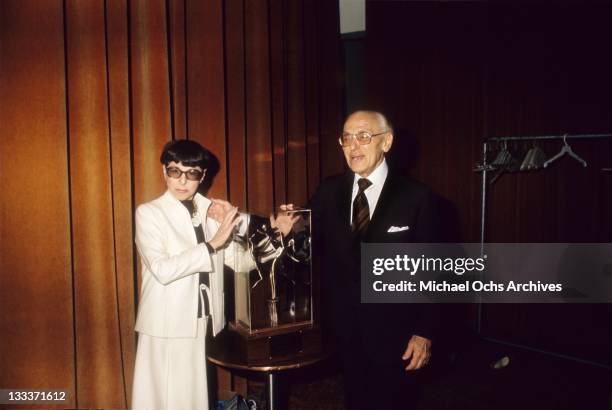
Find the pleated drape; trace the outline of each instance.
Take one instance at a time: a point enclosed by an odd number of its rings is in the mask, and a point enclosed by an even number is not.
[[[70,390],[69,403],[58,407],[101,408],[125,408],[129,402],[135,350],[134,322],[138,299],[138,263],[133,244],[133,213],[136,206],[161,194],[164,189],[159,155],[163,145],[172,139],[192,138],[211,150],[220,164],[208,195],[228,199],[244,210],[267,214],[274,206],[287,201],[304,203],[322,177],[343,169],[335,140],[342,123],[341,58],[336,4],[322,0],[108,0],[104,1],[8,0],[0,2],[0,246],[0,386],[4,388],[53,388]]]

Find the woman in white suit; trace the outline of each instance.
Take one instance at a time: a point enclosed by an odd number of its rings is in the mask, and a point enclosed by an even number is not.
[[[162,170],[167,189],[161,197],[139,206],[136,212],[136,243],[142,264],[142,281],[136,326],[138,341],[132,398],[132,409],[209,409],[205,349],[206,334],[212,332],[214,336],[223,328],[225,321],[223,310],[223,264],[231,262],[234,268],[237,260],[242,264],[253,264],[250,256],[233,245],[230,239],[232,231],[243,219],[229,203],[222,201],[212,201],[197,192],[199,185],[204,178],[211,154],[195,141],[181,140],[167,143],[161,155]]]

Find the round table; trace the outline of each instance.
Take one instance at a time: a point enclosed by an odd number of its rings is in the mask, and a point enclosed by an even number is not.
[[[270,364],[254,365],[249,365],[234,354],[228,349],[211,349],[208,355],[208,360],[214,364],[229,369],[263,373],[267,374],[267,387],[270,410],[274,410],[278,407],[277,390],[277,383],[276,378],[280,372],[289,370],[302,368],[320,362],[331,354],[328,352],[323,352],[316,354],[304,355],[300,355],[281,361],[276,361]]]

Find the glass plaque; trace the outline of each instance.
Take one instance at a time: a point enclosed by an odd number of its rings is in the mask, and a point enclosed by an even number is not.
[[[246,234],[236,240],[252,258],[250,266],[246,264],[236,265],[234,283],[235,325],[250,332],[259,332],[267,329],[274,330],[288,329],[312,324],[312,291],[310,210],[301,209],[288,212],[297,218],[290,232],[285,235],[271,227],[270,218],[254,215],[250,215]]]

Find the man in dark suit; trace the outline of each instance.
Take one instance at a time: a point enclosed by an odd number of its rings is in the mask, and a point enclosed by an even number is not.
[[[339,141],[350,171],[345,174],[328,178],[320,184],[309,205],[313,210],[314,251],[318,258],[321,272],[322,316],[324,334],[330,336],[339,352],[343,367],[348,409],[411,408],[416,396],[415,380],[419,370],[428,364],[439,316],[435,305],[413,304],[360,304],[360,242],[382,243],[435,242],[438,230],[434,196],[424,185],[395,174],[389,169],[384,157],[393,144],[393,130],[383,114],[370,111],[358,111],[348,117]]]

